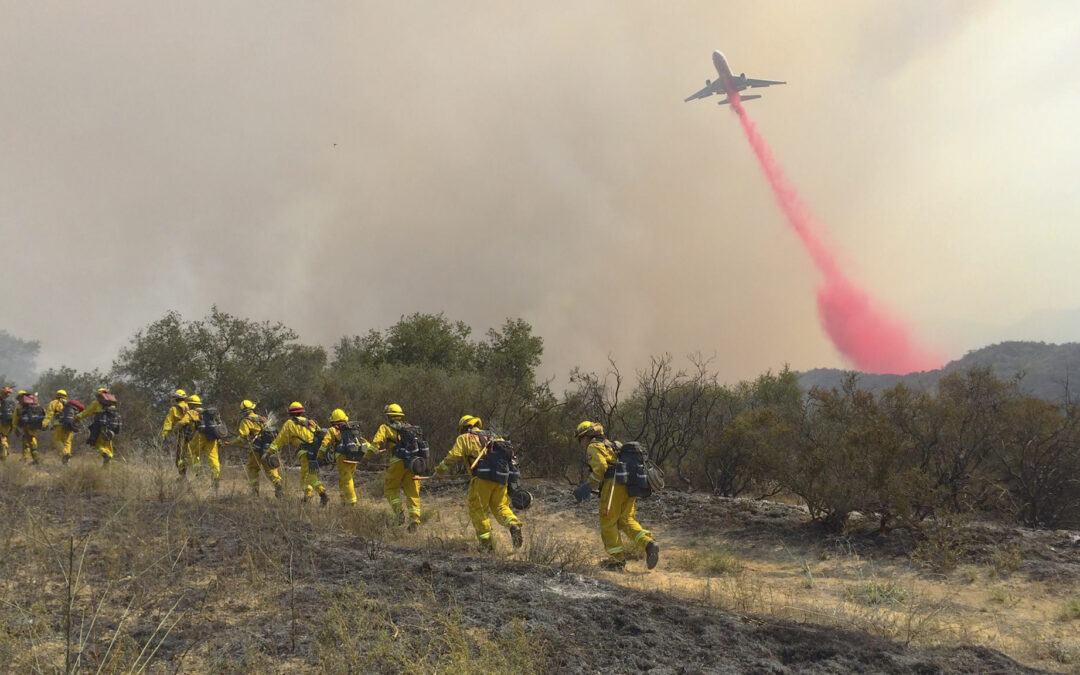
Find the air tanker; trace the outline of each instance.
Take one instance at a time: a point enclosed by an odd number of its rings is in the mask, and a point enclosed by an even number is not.
[[[713,61],[718,74],[718,79],[714,81],[707,80],[704,88],[685,99],[684,102],[708,97],[715,94],[728,96],[723,100],[719,101],[718,105],[729,104],[732,93],[741,91],[748,88],[760,88],[787,83],[782,81],[774,81],[749,78],[743,73],[738,76],[733,75],[723,54],[718,50],[713,52]],[[740,95],[739,99],[743,101],[761,98],[761,95]]]

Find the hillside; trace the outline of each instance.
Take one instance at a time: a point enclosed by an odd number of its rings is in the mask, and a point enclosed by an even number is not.
[[[942,377],[951,373],[965,371],[975,367],[989,367],[999,378],[1008,379],[1022,375],[1020,383],[1023,392],[1042,399],[1058,402],[1063,400],[1068,382],[1072,400],[1076,401],[1080,388],[1080,343],[1050,344],[1039,342],[1010,341],[1000,343],[969,352],[961,358],[951,362],[941,369],[903,375],[881,375],[862,373],[859,377],[860,387],[879,393],[901,382],[915,388],[933,388]],[[839,387],[849,370],[819,368],[800,373],[799,378],[800,385],[807,390],[813,387],[830,388]]]
[[[642,505],[639,515],[665,545],[660,567],[649,572],[636,560],[624,574],[599,571],[594,504],[574,504],[565,485],[532,482],[536,504],[524,514],[527,537],[522,551],[510,551],[502,531],[496,555],[478,554],[463,504],[464,483],[455,478],[425,487],[425,523],[415,536],[393,526],[380,496],[380,472],[362,472],[360,508],[301,506],[295,498],[296,473],[289,469],[290,499],[248,496],[239,465],[227,466],[220,495],[210,495],[204,478],[179,483],[163,458],[134,456],[103,471],[93,457],[77,457],[67,469],[51,463],[37,470],[9,460],[0,472],[0,504],[9,515],[0,535],[5,560],[15,561],[4,578],[0,658],[19,671],[305,672],[772,672],[995,673],[1032,672],[1016,661],[1057,670],[1075,657],[1064,637],[1073,625],[1049,619],[1074,592],[1080,563],[1070,540],[1059,533],[1036,537],[1001,531],[989,535],[996,547],[1017,555],[983,572],[985,561],[944,577],[924,579],[894,541],[883,547],[857,537],[826,543],[798,507],[747,500],[726,500],[671,491]],[[1035,625],[1042,626],[1039,640],[1029,639]]]

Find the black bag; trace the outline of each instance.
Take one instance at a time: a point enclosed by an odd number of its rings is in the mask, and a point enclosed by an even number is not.
[[[404,422],[400,422],[389,425],[397,433],[399,438],[395,444],[392,455],[406,462],[406,466],[411,466],[414,459],[421,458],[426,464],[430,455],[429,445],[423,437],[423,431],[419,426]]]
[[[197,431],[210,440],[223,440],[228,438],[229,432],[227,427],[222,420],[216,407],[206,407],[201,410]]]
[[[13,421],[16,404],[15,400],[9,397],[3,399],[0,402],[0,425],[11,425]]]
[[[317,467],[318,452],[326,435],[327,430],[322,428],[313,430],[313,440],[309,443],[303,443],[300,447],[302,451],[306,453],[311,468]]]
[[[647,498],[652,492],[648,478],[648,469],[647,454],[643,446],[637,442],[628,442],[623,444],[619,450],[615,467],[614,478],[616,483],[627,485],[627,496]]]
[[[122,432],[122,419],[118,408],[110,406],[105,408],[99,413],[96,414],[93,424],[91,426],[91,434],[94,440],[97,441],[97,435],[94,434],[94,427],[97,426],[97,434],[106,441],[110,441]]]
[[[82,427],[82,422],[77,417],[78,413],[85,410],[85,406],[80,402],[76,400],[71,400],[65,403],[65,404],[57,418],[57,423],[64,429],[71,432],[79,431]]]
[[[19,424],[20,428],[32,430],[38,430],[42,428],[42,424],[45,418],[45,411],[39,403],[35,403],[25,404],[19,414]]]
[[[335,452],[341,455],[346,462],[358,462],[363,458],[364,450],[360,440],[360,426],[358,422],[351,421],[340,427],[340,441],[336,447]]]
[[[256,436],[253,442],[253,448],[257,454],[265,460],[269,448],[277,434],[276,431],[264,427]]]
[[[473,471],[473,476],[505,485],[510,484],[512,474],[516,474],[516,462],[514,462],[514,450],[510,441],[500,438],[489,439],[486,445],[486,451],[478,460]]]

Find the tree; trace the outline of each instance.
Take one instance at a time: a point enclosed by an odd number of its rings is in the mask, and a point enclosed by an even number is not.
[[[5,379],[0,385],[9,383],[27,386],[35,379],[36,362],[40,348],[40,342],[23,340],[16,337],[4,330],[0,329],[0,373]]]

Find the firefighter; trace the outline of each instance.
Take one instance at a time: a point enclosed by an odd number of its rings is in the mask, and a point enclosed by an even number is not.
[[[636,498],[628,495],[627,486],[614,480],[615,468],[618,456],[617,445],[605,438],[603,425],[583,420],[576,428],[575,437],[586,451],[586,459],[591,471],[588,482],[579,487],[575,494],[579,501],[588,496],[590,489],[598,489],[600,494],[599,519],[602,539],[609,558],[603,563],[605,567],[618,570],[625,569],[625,554],[620,535],[620,531],[633,541],[634,547],[645,546],[647,568],[651,569],[656,566],[659,556],[659,549],[650,532],[644,529],[635,518]]]
[[[91,417],[90,434],[87,440],[87,444],[92,445],[101,456],[103,461],[103,465],[108,466],[114,455],[114,438],[121,430],[121,421],[116,397],[105,387],[99,387],[95,395],[95,400],[81,412],[76,415],[76,419],[82,420]]]
[[[317,472],[317,466],[313,467],[323,434],[316,438],[316,433],[320,431],[316,422],[305,417],[305,409],[301,403],[294,401],[288,407],[289,417],[270,446],[269,453],[275,453],[286,445],[298,446],[298,457],[300,461],[303,492],[302,501],[307,503],[316,492],[319,496],[321,506],[328,504],[329,498]]]
[[[356,507],[357,501],[354,480],[354,475],[358,463],[369,446],[368,442],[358,435],[358,426],[354,423],[350,423],[348,416],[342,409],[334,409],[331,414],[329,420],[330,425],[322,442],[317,459],[322,460],[329,452],[333,455],[338,474],[339,493],[343,504],[350,507]]]
[[[182,478],[186,473],[186,468],[193,463],[190,444],[192,431],[178,425],[179,421],[184,417],[188,410],[187,394],[183,389],[177,389],[172,396],[173,403],[170,407],[162,426],[160,434],[162,441],[175,429],[176,434],[175,439],[176,445],[174,459],[179,474]]]
[[[241,417],[237,434],[231,441],[227,441],[225,445],[240,445],[247,444],[249,448],[249,455],[246,469],[250,488],[253,494],[258,495],[259,491],[259,479],[260,471],[264,473],[273,485],[276,497],[282,497],[284,488],[278,466],[272,466],[255,450],[254,443],[266,426],[266,418],[256,413],[256,404],[249,400],[244,400],[241,404]],[[279,459],[275,456],[269,461],[279,465]]]
[[[38,452],[37,432],[41,430],[45,416],[45,412],[38,402],[37,396],[20,389],[16,397],[17,404],[13,419],[13,427],[18,428],[22,444],[22,457],[36,465],[40,463]]]
[[[6,459],[9,453],[9,437],[13,430],[14,413],[16,405],[15,401],[11,398],[12,390],[11,386],[5,386],[0,391],[0,459]]]
[[[522,523],[512,510],[508,498],[508,485],[516,474],[516,464],[498,448],[493,451],[494,442],[504,440],[491,433],[483,431],[481,419],[466,414],[459,421],[459,434],[450,451],[435,469],[436,476],[445,473],[458,460],[463,460],[471,475],[467,499],[469,514],[482,550],[494,550],[489,512],[494,515],[500,523],[509,530],[514,548],[520,548],[523,542]],[[505,474],[500,470],[505,463]]]
[[[72,441],[75,431],[67,429],[60,421],[60,416],[68,402],[68,395],[65,389],[58,389],[55,393],[54,398],[47,407],[43,428],[47,428],[53,424],[52,443],[53,449],[60,454],[62,463],[66,464],[70,461]]]
[[[365,457],[381,452],[391,452],[391,459],[384,475],[384,495],[396,517],[398,524],[404,524],[406,516],[402,506],[401,491],[408,505],[409,532],[415,532],[421,522],[421,514],[419,492],[419,480],[406,464],[403,458],[394,454],[401,437],[401,429],[407,425],[402,407],[398,404],[392,403],[385,407],[386,423],[381,424],[365,453]]]
[[[192,394],[187,398],[188,408],[184,415],[177,423],[182,433],[189,430],[188,434],[191,439],[190,446],[191,458],[205,458],[211,473],[211,485],[214,492],[218,492],[220,480],[219,442],[217,437],[211,434],[205,425],[206,421],[203,403],[197,394]],[[182,467],[181,476],[186,472],[186,466]]]

